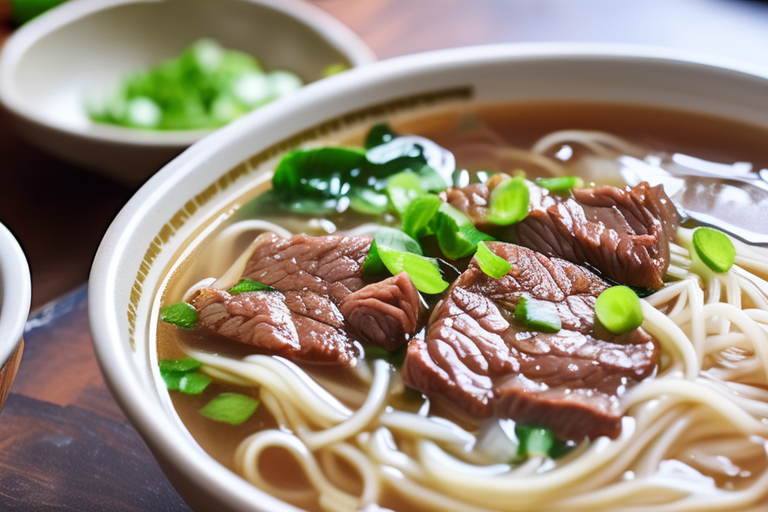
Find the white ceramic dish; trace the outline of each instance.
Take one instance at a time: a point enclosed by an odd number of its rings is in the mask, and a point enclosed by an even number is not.
[[[29,314],[31,301],[31,285],[30,270],[23,251],[14,237],[6,227],[0,224],[0,409],[4,405],[17,371],[20,362],[23,349],[23,335],[26,322]]]
[[[432,101],[488,102],[538,100],[603,100],[691,110],[740,120],[768,128],[768,73],[764,70],[658,49],[608,46],[554,45],[510,45],[464,48],[409,56],[378,63],[308,86],[289,101],[278,102],[219,131],[189,149],[153,177],[127,204],[109,229],[95,258],[89,285],[89,312],[97,356],[113,393],[186,501],[198,509],[282,511],[294,509],[264,494],[216,462],[196,446],[168,409],[165,392],[151,366],[151,323],[156,317],[156,287],[165,279],[172,262],[190,236],[217,213],[229,207],[241,190],[264,175],[252,165],[263,161],[262,156],[278,156],[300,142],[347,125],[376,122],[383,115],[412,110]]]
[[[365,43],[343,24],[312,4],[297,0],[78,0],[65,3],[25,25],[7,41],[0,57],[0,102],[10,113],[17,130],[40,147],[64,159],[114,177],[128,184],[138,184],[188,146],[210,131],[151,132],[97,124],[90,121],[84,109],[85,97],[113,87],[127,73],[146,69],[160,61],[178,56],[192,42],[202,37],[213,37],[225,47],[243,50],[257,57],[267,69],[290,69],[307,81],[319,79],[325,66],[340,62],[352,67],[373,61],[375,57]]]

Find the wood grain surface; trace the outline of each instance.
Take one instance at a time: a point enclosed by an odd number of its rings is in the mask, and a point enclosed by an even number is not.
[[[26,344],[15,384],[0,417],[0,510],[155,511],[190,510],[169,484],[136,431],[130,425],[106,387],[95,359],[88,328],[86,282],[93,255],[110,221],[134,191],[42,153],[16,135],[0,117],[0,220],[19,238],[32,268],[34,313],[27,327]],[[675,47],[768,66],[768,3],[744,0],[318,0],[312,1],[358,32],[381,59],[416,52],[457,46],[506,42],[553,41],[615,42]],[[0,0],[0,45],[13,29],[8,22],[9,0]]]

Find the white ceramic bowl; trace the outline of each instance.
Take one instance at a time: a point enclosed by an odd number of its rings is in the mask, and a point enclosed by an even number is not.
[[[0,223],[0,409],[4,405],[19,366],[23,349],[23,335],[26,322],[29,314],[31,301],[31,283],[29,266],[22,250],[15,238],[5,226]]]
[[[342,128],[348,123],[358,125],[441,101],[486,102],[541,100],[601,100],[689,110],[745,121],[768,129],[768,71],[665,50],[615,46],[543,45],[509,45],[463,48],[409,56],[376,63],[306,87],[289,102],[279,102],[230,125],[198,143],[157,173],[127,204],[107,232],[94,262],[89,287],[89,312],[97,356],[113,393],[185,499],[202,510],[215,505],[218,509],[286,511],[294,509],[267,496],[219,464],[195,445],[174,418],[167,404],[167,396],[150,364],[150,322],[156,316],[157,286],[165,278],[177,252],[194,231],[232,204],[243,188],[264,176],[253,167],[265,154],[278,156],[299,142]]]
[[[210,131],[145,131],[92,123],[84,109],[85,97],[112,88],[126,73],[144,70],[160,61],[178,56],[192,42],[202,37],[215,38],[225,47],[243,50],[255,56],[268,69],[287,69],[296,72],[306,81],[318,79],[326,66],[339,62],[354,67],[376,60],[373,53],[350,29],[324,11],[309,3],[298,0],[78,0],[65,3],[25,25],[9,38],[0,57],[0,102],[10,114],[17,130],[40,147],[68,161],[112,176],[127,184],[138,184],[187,147]]]

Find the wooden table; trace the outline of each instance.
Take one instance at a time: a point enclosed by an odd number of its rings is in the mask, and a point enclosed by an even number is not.
[[[21,139],[0,119],[0,220],[18,236],[33,269],[33,313],[27,326],[26,346],[18,376],[0,419],[0,510],[112,510],[189,510],[164,477],[157,464],[108,391],[97,366],[88,329],[86,281],[90,264],[104,230],[134,190],[47,156]],[[441,48],[488,43],[532,41],[593,41],[647,44],[687,49],[768,66],[768,2],[741,0],[318,0],[313,2],[343,21],[361,36],[380,58]],[[8,0],[0,0],[0,44],[12,29],[7,23]]]

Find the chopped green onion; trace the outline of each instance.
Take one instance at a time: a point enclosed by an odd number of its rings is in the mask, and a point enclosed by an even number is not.
[[[203,366],[203,363],[191,357],[184,358],[163,360],[159,361],[159,368],[161,372],[167,371],[184,372],[189,372],[194,371]]]
[[[194,372],[183,375],[180,379],[178,389],[185,394],[196,395],[201,394],[207,387],[211,383],[212,379],[206,375],[198,372]]]
[[[161,376],[168,390],[179,390],[180,386],[180,380],[187,374],[184,372],[161,372]]]
[[[181,387],[181,380],[186,376],[194,372],[204,364],[192,358],[181,358],[179,359],[159,360],[159,370],[168,390],[179,390]]]
[[[334,63],[324,68],[322,74],[323,77],[328,77],[345,71],[349,69],[347,65],[343,63]]]
[[[411,253],[422,256],[423,252],[419,243],[402,231],[388,227],[380,227],[377,231],[375,237],[379,250],[386,248],[394,251]]]
[[[556,305],[552,302],[535,299],[531,297],[522,296],[517,305],[514,313],[515,319],[532,329],[537,331],[549,333],[555,333],[561,330],[562,326],[560,317]]]
[[[275,291],[275,288],[246,278],[241,278],[238,283],[230,288],[227,292],[233,295],[237,295],[243,293],[259,291]]]
[[[386,268],[379,255],[377,247],[376,239],[374,238],[362,268],[364,275],[369,276],[376,275],[382,273]]]
[[[511,265],[508,261],[491,251],[484,242],[479,242],[477,245],[477,250],[475,257],[481,270],[486,274],[493,278],[498,279],[507,274],[511,268]]]
[[[363,271],[365,275],[375,275],[383,272],[386,267],[381,258],[379,247],[392,250],[398,252],[413,253],[421,256],[423,253],[421,247],[418,242],[403,232],[394,228],[386,227],[380,227],[377,231],[372,242],[368,255],[363,265]]]
[[[445,190],[447,186],[445,179],[436,170],[426,164],[418,170],[417,173],[421,187],[427,192],[439,192]]]
[[[494,241],[494,238],[481,232],[475,228],[470,218],[460,210],[448,203],[443,203],[439,208],[431,226],[437,237],[438,243],[445,256],[451,259],[456,260],[476,252],[477,243],[481,241]]]
[[[627,286],[620,285],[607,288],[598,297],[595,304],[595,314],[600,323],[610,332],[617,335],[626,333],[638,328],[644,320],[640,300],[635,292]]]
[[[584,186],[584,182],[582,178],[574,176],[560,176],[562,177],[539,178],[535,180],[535,184],[554,193],[565,193],[574,188],[580,188]]]
[[[387,186],[386,190],[390,200],[401,218],[404,217],[406,211],[409,205],[417,198],[425,194],[425,191],[422,187],[418,175],[409,170],[395,174],[387,180]]]
[[[700,227],[693,232],[692,238],[693,246],[697,254],[700,258],[711,270],[721,273],[729,271],[735,261],[736,254],[734,245],[728,236],[721,232],[712,228]]]
[[[370,188],[354,186],[350,188],[349,197],[350,200],[349,207],[353,210],[360,213],[370,215],[382,215],[388,211],[389,199],[387,195],[376,191]]]
[[[167,130],[209,129],[223,125],[249,111],[294,91],[303,85],[301,78],[292,72],[279,69],[266,74],[254,57],[240,51],[225,49],[216,40],[202,39],[195,42],[178,57],[158,64],[147,71],[125,77],[112,93],[99,100],[89,98],[87,108],[90,117],[95,121],[137,128]]]
[[[510,225],[521,221],[527,216],[530,202],[530,193],[527,185],[522,177],[516,177],[504,181],[496,186],[492,191],[489,198],[488,212],[488,220],[493,223],[499,225]]]
[[[173,324],[181,328],[188,329],[194,328],[198,320],[198,314],[196,309],[191,305],[185,302],[181,302],[166,307],[161,310],[160,316],[160,320],[165,322]]]
[[[401,252],[382,247],[378,247],[379,256],[386,267],[394,276],[402,272],[406,272],[409,276],[416,288],[423,293],[432,294],[442,293],[450,284],[443,280],[438,264],[434,259],[407,252]]]
[[[552,431],[546,428],[517,424],[515,426],[515,434],[519,441],[517,461],[523,461],[530,456],[558,458],[566,454],[572,447],[568,442],[557,439]]]
[[[219,395],[212,400],[199,411],[200,414],[212,420],[231,424],[232,425],[240,425],[253,415],[259,405],[259,401],[245,395],[237,393],[226,392]]]
[[[433,294],[442,292],[449,285],[442,278],[438,264],[434,259],[424,257],[421,247],[418,242],[400,230],[387,227],[380,227],[375,236],[371,248],[363,266],[363,272],[367,275],[373,275],[382,271],[384,266],[393,276],[406,271],[418,290],[424,293]]]
[[[415,239],[419,239],[432,233],[431,224],[438,210],[443,203],[437,195],[429,194],[416,199],[409,204],[402,218],[402,223],[403,231]]]
[[[283,70],[277,70],[270,72],[267,76],[269,82],[270,94],[271,98],[279,98],[291,93],[299,89],[303,86],[302,80],[294,73]],[[265,101],[269,101],[269,97]]]

